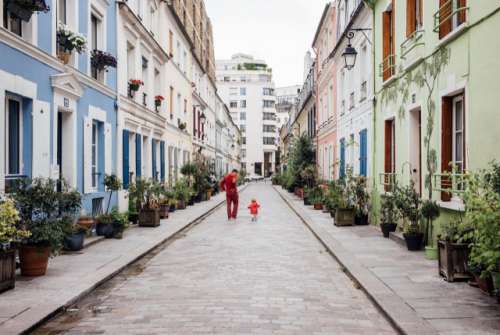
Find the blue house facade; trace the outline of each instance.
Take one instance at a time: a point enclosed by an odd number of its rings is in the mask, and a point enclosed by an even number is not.
[[[0,193],[8,191],[15,179],[42,177],[63,180],[83,194],[83,207],[88,214],[96,215],[106,208],[108,199],[103,184],[105,174],[116,174],[117,118],[116,104],[117,96],[116,47],[116,3],[104,0],[33,0],[40,10],[30,14],[22,10],[22,2],[15,0],[0,0],[0,126],[5,136],[0,136]],[[62,29],[76,35],[84,37],[86,41],[84,50],[69,50],[62,45],[60,35]],[[111,205],[116,204],[116,199],[112,199]]]

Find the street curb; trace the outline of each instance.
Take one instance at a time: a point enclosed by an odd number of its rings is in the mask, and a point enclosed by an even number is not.
[[[291,201],[274,185],[274,189],[285,202],[340,265],[347,276],[351,278],[363,291],[387,320],[399,334],[408,335],[437,335],[438,333],[427,321],[422,318],[403,300],[367,269],[353,258],[341,245],[336,239],[326,234],[321,234],[321,228],[313,226],[312,219],[301,213]]]
[[[211,208],[203,214],[189,222],[168,236],[141,253],[125,264],[84,290],[79,294],[54,310],[50,312],[44,317],[25,329],[19,332],[19,334],[28,334],[65,310],[69,307],[82,300],[99,287],[115,277],[124,270],[133,264],[145,257],[156,249],[173,240],[181,233],[197,225],[220,208],[222,207],[226,200],[224,199],[217,203]],[[239,193],[243,192],[250,184],[245,184],[240,188]]]

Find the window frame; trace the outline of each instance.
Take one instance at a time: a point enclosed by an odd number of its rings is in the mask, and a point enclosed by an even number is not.
[[[464,166],[465,152],[464,148],[465,138],[465,114],[464,95],[458,95],[452,99],[452,130],[451,128],[452,136],[452,162],[454,167],[457,167],[459,163],[460,166],[457,172],[460,173],[464,171]],[[457,127],[457,103],[461,104],[461,128],[458,132]],[[461,159],[459,162],[457,159],[457,150],[459,150],[461,154]],[[461,135],[461,143],[457,143],[457,135]]]
[[[100,146],[99,139],[99,122],[96,120],[92,120],[92,132],[91,137],[92,135],[91,148],[91,170],[92,188],[97,191],[99,179],[99,144]]]
[[[23,153],[23,126],[24,122],[23,113],[23,103],[21,98],[14,96],[10,95],[6,95],[5,100],[5,152],[5,176],[15,176],[22,175],[24,170]],[[10,106],[10,101],[14,101],[18,103],[19,109],[18,108],[19,122],[19,135],[18,144],[19,148],[18,157],[18,173],[10,173],[10,158],[9,160],[10,152],[10,120],[9,116]]]

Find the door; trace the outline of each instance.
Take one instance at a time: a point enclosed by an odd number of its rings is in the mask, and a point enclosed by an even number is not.
[[[262,176],[262,163],[259,162],[258,164],[256,161],[254,168],[254,173],[259,176]]]
[[[421,195],[422,191],[422,185],[421,162],[421,110],[415,110],[410,113],[410,160],[410,164],[409,171],[411,180],[414,182],[415,190],[417,192]]]

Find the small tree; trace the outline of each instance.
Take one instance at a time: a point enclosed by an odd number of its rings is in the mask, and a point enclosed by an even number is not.
[[[109,212],[109,208],[113,193],[118,191],[121,189],[122,185],[121,181],[117,176],[113,174],[114,175],[105,175],[104,180],[104,185],[106,189],[109,193],[109,197],[106,210],[106,214],[110,213]]]

